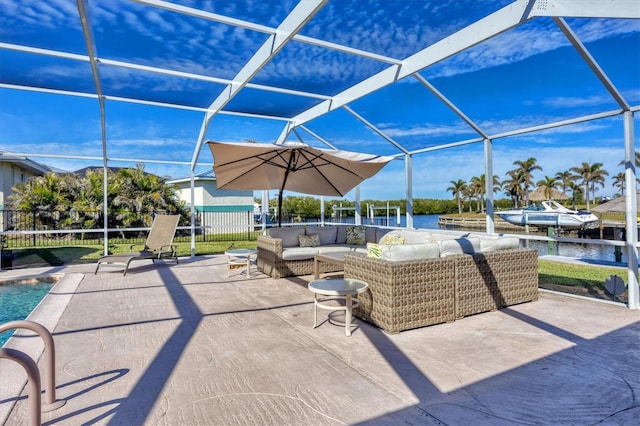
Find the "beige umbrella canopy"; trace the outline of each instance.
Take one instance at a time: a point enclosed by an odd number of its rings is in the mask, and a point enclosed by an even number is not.
[[[621,196],[602,204],[596,206],[591,209],[592,212],[604,213],[611,212],[626,212],[626,196]],[[636,210],[640,212],[640,191],[638,191],[636,197],[637,205]]]
[[[343,196],[364,180],[373,176],[394,157],[357,153],[348,151],[319,149],[302,143],[272,144],[248,143],[228,143],[208,141],[214,159],[213,167],[218,188],[224,189],[266,190],[273,189],[279,190],[278,211],[278,226],[281,225],[282,192],[286,190],[303,193],[317,195]]]
[[[566,194],[556,189],[552,188],[549,190],[550,192],[549,196],[547,196],[544,191],[548,189],[543,187],[539,187],[535,190],[528,193],[529,201],[543,201],[551,199],[552,200],[567,200],[570,198]]]

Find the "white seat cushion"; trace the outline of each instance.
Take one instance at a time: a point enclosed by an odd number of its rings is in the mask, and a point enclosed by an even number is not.
[[[316,254],[318,254],[318,248],[312,247],[292,247],[283,249],[282,258],[285,260],[302,260],[313,259]]]
[[[418,244],[406,244],[384,245],[380,245],[381,251],[381,259],[392,261],[402,261],[432,258],[438,258],[440,254],[440,249],[438,243],[420,243]]]

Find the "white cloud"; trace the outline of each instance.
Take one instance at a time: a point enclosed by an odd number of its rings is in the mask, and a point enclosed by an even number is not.
[[[430,68],[429,73],[430,78],[451,76],[463,73],[472,72],[492,67],[521,61],[530,57],[570,45],[570,43],[555,24],[549,19],[536,19],[492,38],[480,44],[470,48]],[[640,31],[640,23],[634,20],[599,19],[601,20],[580,20],[576,22],[574,30],[583,42],[590,42],[607,38],[634,33]]]
[[[591,106],[600,106],[611,102],[612,100],[611,96],[587,96],[583,97],[556,97],[543,99],[541,102],[543,105],[555,108],[559,108]]]
[[[442,125],[434,124],[424,124],[426,125],[414,126],[407,128],[401,128],[398,126],[391,127],[390,125],[386,125],[380,126],[380,129],[389,136],[395,138],[411,136],[432,136],[449,135],[453,136],[456,135],[467,134],[471,131],[470,127],[464,124],[451,125],[447,124]]]
[[[450,142],[455,142],[455,135],[468,135],[475,134],[473,130],[464,123],[460,122],[456,124],[443,124],[429,123],[422,125],[417,125],[405,126],[401,123],[378,123],[377,127],[389,136],[395,138],[452,135]],[[563,120],[565,118],[546,116],[529,116],[521,115],[511,118],[496,120],[481,120],[476,123],[481,129],[491,135],[517,129],[522,129]],[[536,138],[542,138],[540,135],[561,134],[584,133],[609,127],[597,121],[591,121],[566,126],[558,127],[534,133]]]

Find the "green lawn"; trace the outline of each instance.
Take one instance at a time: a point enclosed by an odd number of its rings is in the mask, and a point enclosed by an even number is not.
[[[5,250],[6,254],[11,254],[11,266],[6,264],[6,258],[3,262],[3,268],[23,268],[49,266],[57,266],[65,264],[77,264],[94,263],[103,253],[103,245],[83,245],[79,246],[71,246],[44,248],[25,248]],[[223,242],[197,242],[196,247],[196,255],[221,254],[231,247],[236,248],[256,248],[257,243],[253,241],[227,241]],[[179,257],[191,256],[191,243],[175,243]],[[130,244],[109,244],[109,254],[125,253],[129,251]],[[143,245],[137,245],[134,249],[140,250]]]
[[[604,282],[606,278],[612,275],[617,275],[623,278],[626,283],[627,279],[627,269],[598,266],[581,265],[545,260],[538,260],[539,284],[552,284],[576,287],[595,288],[605,291]]]

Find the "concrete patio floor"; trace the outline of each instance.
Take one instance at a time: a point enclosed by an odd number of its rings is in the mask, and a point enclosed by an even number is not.
[[[395,424],[430,425],[591,424],[640,425],[640,312],[622,306],[541,292],[540,300],[443,324],[389,335],[357,319],[351,337],[345,336],[344,328],[327,322],[313,330],[313,296],[305,287],[311,276],[274,280],[252,270],[251,279],[238,269],[227,279],[226,257],[220,255],[181,260],[179,265],[134,262],[127,277],[114,267],[93,275],[94,264],[58,268],[0,272],[0,280],[19,275],[57,272],[66,273],[32,318],[51,329],[56,343],[56,396],[67,401],[62,408],[42,414],[42,424],[68,425],[87,424],[132,425],[324,425]],[[8,425],[27,424],[26,376],[15,363],[0,359],[0,421]],[[39,357],[39,339],[24,332],[10,340],[9,345]],[[22,382],[16,390],[14,381]]]

